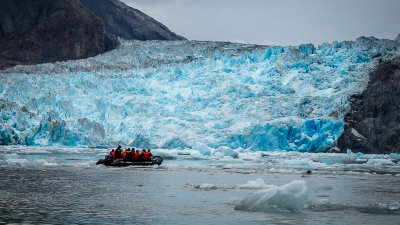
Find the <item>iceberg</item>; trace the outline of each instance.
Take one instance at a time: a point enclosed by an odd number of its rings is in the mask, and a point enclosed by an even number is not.
[[[280,47],[233,43],[189,41],[123,41],[118,49],[87,59],[26,66],[16,66],[0,72],[0,145],[16,145],[88,147],[127,145],[142,148],[183,149],[194,149],[205,155],[237,156],[236,149],[246,149],[250,151],[285,151],[318,152],[331,148],[343,131],[343,118],[349,107],[349,97],[362,92],[367,85],[369,72],[374,68],[378,59],[398,56],[399,41],[361,37],[355,41],[337,42],[318,46],[308,45]]]
[[[302,210],[305,206],[307,202],[309,196],[309,192],[305,181],[300,180],[296,180],[282,186],[277,186],[271,185],[267,188],[248,195],[242,198],[239,203],[235,206],[235,210],[249,211],[262,212],[297,212]]]

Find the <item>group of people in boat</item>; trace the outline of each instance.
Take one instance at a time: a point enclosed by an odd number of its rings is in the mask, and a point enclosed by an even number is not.
[[[152,154],[150,149],[149,148],[146,152],[146,149],[142,149],[141,153],[140,154],[139,150],[135,150],[135,148],[129,149],[131,148],[126,148],[123,152],[121,146],[118,146],[116,150],[112,149],[109,153],[113,160],[135,161],[151,161]]]

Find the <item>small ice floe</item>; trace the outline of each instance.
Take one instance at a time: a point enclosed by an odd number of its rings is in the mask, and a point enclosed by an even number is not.
[[[208,183],[204,183],[199,185],[193,186],[197,189],[217,189],[218,187],[213,184]]]
[[[157,155],[162,157],[165,160],[173,160],[177,159],[179,150],[173,150],[157,149],[153,149],[152,151],[153,155]]]
[[[368,165],[377,166],[392,166],[397,164],[392,161],[393,160],[387,159],[369,159],[367,163]]]
[[[238,184],[235,186],[241,189],[262,189],[267,187],[267,186],[264,181],[263,179],[259,178],[257,178],[257,179],[253,181],[253,180],[248,181],[246,184]]]
[[[234,189],[234,187],[229,187],[225,185],[219,186],[218,186],[214,184],[208,183],[204,183],[199,185],[196,185],[192,186],[196,189],[204,190],[208,190],[225,189]]]
[[[297,212],[303,209],[307,202],[309,196],[309,192],[305,181],[299,180],[295,180],[285,185],[281,186],[270,185],[265,189],[257,191],[246,196],[242,198],[240,202],[235,206],[235,210],[251,211],[262,212]]]
[[[44,165],[43,166],[49,167],[58,166],[59,164],[52,162],[46,162],[42,164]]]
[[[397,210],[399,210],[400,208],[400,202],[396,202],[388,204],[380,203],[379,203],[378,207],[382,209]]]

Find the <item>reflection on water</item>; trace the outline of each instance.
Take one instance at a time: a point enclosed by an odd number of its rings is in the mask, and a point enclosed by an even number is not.
[[[122,168],[110,168],[94,165],[96,159],[106,152],[101,150],[89,152],[73,151],[66,153],[62,151],[24,152],[12,153],[4,150],[0,155],[1,168],[0,179],[0,223],[40,223],[63,224],[79,223],[138,224],[318,224],[396,224],[400,218],[400,213],[395,203],[400,201],[400,176],[388,173],[382,174],[349,172],[344,170],[328,168],[325,171],[319,163],[310,176],[301,177],[304,170],[317,160],[309,162],[305,167],[282,167],[273,171],[265,160],[239,161],[223,159],[212,159],[196,160],[184,159],[166,160],[164,166],[151,168],[134,167]],[[299,213],[255,212],[234,211],[235,201],[256,190],[237,187],[257,178],[262,178],[266,185],[283,185],[295,180],[305,180],[310,191],[308,206]],[[287,157],[271,155],[269,161],[294,162],[294,157]],[[382,171],[386,163],[395,168],[390,162],[382,161],[374,169]],[[28,160],[23,164],[9,164],[5,162],[10,159],[17,160]],[[306,157],[301,157],[298,162],[307,163]],[[32,164],[34,160],[48,163]]]

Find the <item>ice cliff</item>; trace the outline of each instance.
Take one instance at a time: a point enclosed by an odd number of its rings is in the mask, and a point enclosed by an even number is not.
[[[336,42],[315,47],[310,44],[292,47],[266,46],[212,42],[180,41],[167,42],[159,41],[123,41],[118,49],[88,59],[31,66],[17,66],[0,72],[0,144],[6,144],[86,146],[111,146],[122,144],[139,147],[160,148],[192,148],[207,152],[207,148],[235,149],[264,150],[323,151],[333,146],[343,131],[345,115],[350,108],[349,99],[353,94],[362,93],[369,80],[368,74],[381,58],[389,58],[399,55],[399,41],[361,37],[353,42]]]

